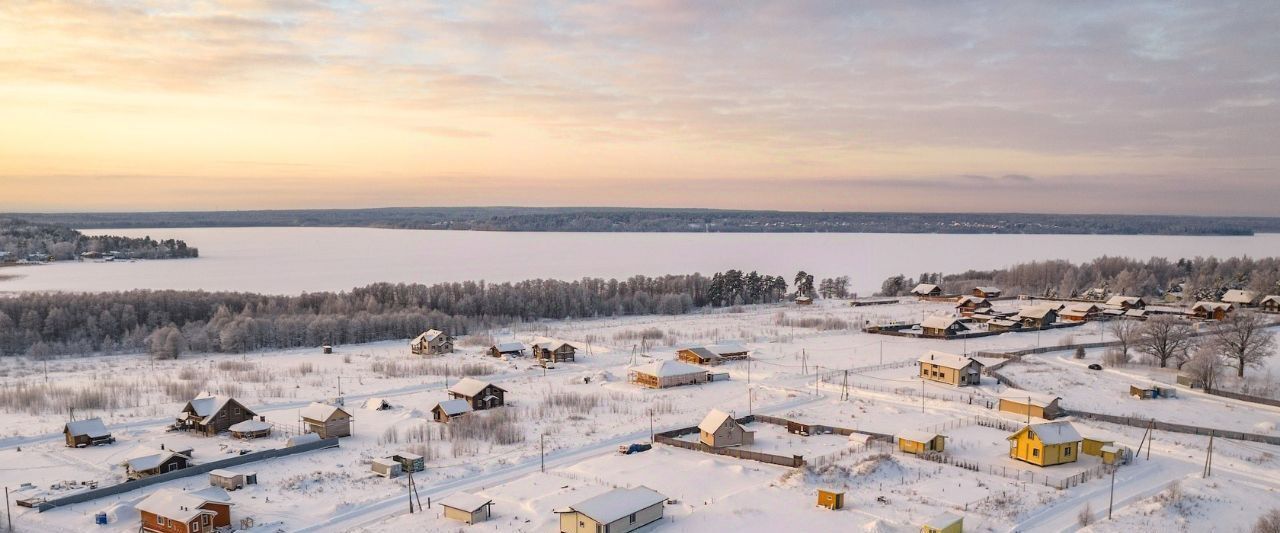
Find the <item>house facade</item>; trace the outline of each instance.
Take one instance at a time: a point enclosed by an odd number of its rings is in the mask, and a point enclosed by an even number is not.
[[[1030,424],[1008,437],[1010,457],[1039,466],[1049,466],[1074,462],[1078,460],[1082,438],[1069,422],[1059,421]]]
[[[457,417],[463,416],[472,411],[471,405],[469,401],[465,399],[453,399],[440,402],[432,408],[433,421],[443,423],[447,423],[451,420]]]
[[[1046,327],[1057,321],[1058,317],[1058,311],[1051,307],[1043,306],[1023,308],[1017,316],[1018,321],[1021,322],[1024,328],[1029,328],[1038,329]]]
[[[568,343],[559,341],[547,341],[534,344],[532,347],[532,353],[534,357],[540,361],[556,363],[561,362],[571,362],[576,360],[576,347]]]
[[[1263,312],[1272,313],[1280,313],[1280,295],[1269,295],[1262,298],[1259,303],[1259,306]]]
[[[699,440],[702,444],[716,448],[721,448],[753,444],[754,440],[754,432],[745,430],[730,414],[714,408],[707,414],[699,425]]]
[[[487,520],[491,517],[492,500],[477,495],[460,492],[456,492],[438,501],[439,505],[443,508],[444,517],[463,522],[470,525]]]
[[[720,362],[720,357],[708,349],[700,346],[681,349],[676,351],[677,359],[681,361],[693,364],[706,365],[718,365]]]
[[[68,447],[80,447],[109,444],[115,440],[107,430],[102,420],[96,417],[87,419],[73,421],[64,425],[64,439]]]
[[[209,437],[228,430],[231,426],[247,420],[253,420],[257,415],[235,399],[230,397],[202,394],[185,405],[177,417],[175,426],[184,430],[197,432]]]
[[[1001,296],[1002,290],[998,288],[989,286],[980,286],[972,289],[971,294],[978,297],[985,298],[997,298]]]
[[[1258,292],[1247,290],[1233,289],[1227,291],[1220,299],[1221,302],[1230,304],[1240,307],[1253,307],[1257,305],[1261,296]]]
[[[1054,395],[1030,392],[1013,389],[1008,389],[999,396],[999,411],[1049,420],[1062,416],[1065,412],[1059,405],[1060,398]]]
[[[225,491],[217,487],[211,487],[197,491],[186,492],[171,488],[160,489],[141,501],[135,506],[140,516],[140,530],[153,533],[211,533],[219,528],[229,527],[231,523],[231,501]]]
[[[520,342],[504,342],[494,344],[487,349],[487,354],[492,357],[520,357],[525,355],[526,348],[524,344]]]
[[[651,363],[630,369],[628,373],[628,380],[639,385],[651,388],[663,388],[707,382],[710,378],[707,370],[675,360],[665,360]]]
[[[1233,309],[1232,304],[1220,302],[1199,301],[1191,307],[1191,315],[1196,318],[1206,320],[1223,320]]]
[[[958,319],[954,317],[938,316],[930,316],[921,322],[921,331],[924,336],[935,337],[944,337],[953,336],[962,332],[969,331],[970,328]]]
[[[342,407],[317,402],[313,402],[300,412],[304,431],[310,433],[315,433],[323,439],[351,436],[352,432],[353,415]]]
[[[920,297],[938,297],[942,296],[942,289],[936,284],[921,283],[911,290],[911,294]]]
[[[464,378],[448,388],[448,394],[451,399],[458,399],[465,400],[473,410],[484,410],[499,407],[505,404],[505,390],[491,383],[471,378]]]
[[[945,436],[934,433],[919,431],[903,431],[896,436],[900,450],[907,453],[918,454],[916,455],[933,452],[943,452],[945,449]]]
[[[662,519],[666,497],[655,491],[643,486],[629,489],[618,488],[568,507],[555,510],[559,517],[559,532],[564,533],[627,533],[658,521]]]
[[[954,386],[981,385],[981,372],[983,364],[970,357],[937,351],[930,351],[918,360],[920,377],[929,380]]]
[[[454,338],[446,333],[435,329],[431,329],[421,334],[417,337],[410,341],[411,352],[416,355],[438,355],[454,352]]]

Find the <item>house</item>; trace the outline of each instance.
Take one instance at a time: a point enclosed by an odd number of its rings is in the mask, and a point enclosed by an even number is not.
[[[1148,309],[1128,309],[1130,310],[1124,311],[1123,318],[1127,319],[1140,320],[1145,320],[1147,317]]]
[[[838,510],[843,508],[844,504],[844,499],[845,493],[826,489],[818,489],[817,505],[826,508],[833,510]]]
[[[1107,307],[1118,308],[1124,310],[1136,308],[1140,309],[1145,308],[1147,304],[1144,299],[1140,297],[1124,296],[1117,295],[1119,296],[1114,296],[1107,300],[1105,304]]]
[[[1113,444],[1109,444],[1099,448],[1099,455],[1103,463],[1109,465],[1128,464],[1133,453],[1126,447]]]
[[[1061,320],[1075,322],[1083,322],[1096,319],[1102,316],[1102,308],[1094,303],[1073,303],[1068,305],[1057,313]]]
[[[1269,295],[1262,298],[1259,303],[1259,306],[1263,312],[1274,313],[1280,313],[1280,295]]]
[[[107,430],[103,421],[98,417],[68,422],[64,427],[64,437],[67,446],[78,448],[93,445],[103,445],[113,443],[115,440]]]
[[[456,417],[464,415],[472,411],[470,402],[464,399],[453,399],[440,402],[432,409],[433,420],[442,423],[446,423]]]
[[[560,341],[545,341],[536,343],[532,347],[532,355],[539,361],[556,363],[563,362],[570,362],[575,361],[576,347],[568,343]]]
[[[800,295],[795,297],[794,303],[798,305],[812,305],[813,301],[812,297],[805,295]]]
[[[1108,291],[1103,288],[1092,288],[1085,291],[1081,296],[1084,299],[1101,301],[1107,298]]]
[[[505,390],[493,384],[468,377],[460,380],[446,390],[451,399],[461,399],[467,401],[471,406],[473,410],[483,410],[498,407],[504,405]]]
[[[703,347],[699,346],[677,350],[676,354],[678,360],[694,364],[711,365],[718,365],[720,361],[718,355]]]
[[[1010,444],[1010,457],[1043,467],[1073,462],[1078,459],[1082,438],[1069,421],[1031,423],[1007,438]]]
[[[945,436],[930,432],[910,430],[901,431],[897,436],[900,451],[917,455],[930,452],[943,452],[945,447]]]
[[[1064,411],[1058,404],[1060,397],[1050,394],[1037,393],[1013,389],[1006,389],[1005,393],[999,394],[999,410],[1006,412],[1049,420],[1063,415]]]
[[[628,371],[628,381],[652,388],[662,388],[707,382],[709,378],[707,370],[674,360],[663,360],[632,368]]]
[[[972,289],[971,294],[978,297],[985,298],[997,298],[1001,296],[1002,290],[996,287],[986,286],[980,286]]]
[[[735,342],[724,342],[706,346],[706,349],[717,355],[721,359],[746,359],[749,354],[749,350],[745,347]]]
[[[752,444],[754,440],[754,432],[746,430],[729,414],[717,409],[712,409],[704,418],[698,427],[700,433],[699,440],[702,444],[716,448],[721,448]]]
[[[157,533],[198,533],[211,532],[218,528],[231,526],[230,498],[226,491],[217,487],[208,487],[197,491],[187,492],[172,488],[164,488],[156,491],[134,506],[140,512],[141,531]]]
[[[1088,438],[1087,437],[1082,439],[1082,443],[1080,453],[1087,455],[1098,457],[1102,456],[1102,448],[1115,444],[1111,441]]]
[[[920,378],[956,386],[975,385],[981,385],[981,370],[984,365],[970,357],[932,350],[918,359]]]
[[[272,424],[265,422],[264,417],[256,420],[253,419],[244,421],[234,424],[228,428],[234,438],[247,440],[269,436],[272,429]]]
[[[1233,289],[1227,291],[1220,299],[1221,302],[1232,304],[1239,307],[1251,307],[1256,306],[1259,302],[1260,294],[1255,291]]]
[[[411,352],[416,355],[436,355],[454,352],[454,338],[451,336],[439,330],[431,329],[414,338],[410,343]]]
[[[921,527],[921,533],[963,533],[963,517],[949,512],[943,512],[924,523]]]
[[[935,284],[921,283],[911,290],[910,294],[920,297],[938,297],[942,295],[942,291],[940,287]]]
[[[257,484],[257,473],[241,473],[225,469],[216,469],[209,472],[209,481],[211,486],[215,486],[229,491],[240,489],[247,485],[252,485]]]
[[[520,357],[525,355],[526,346],[523,343],[516,341],[509,342],[497,343],[491,346],[487,351],[488,355],[492,357]]]
[[[1001,318],[996,319],[991,319],[987,321],[988,331],[993,332],[1003,332],[1021,329],[1022,327],[1022,322]]]
[[[1035,306],[1021,309],[1017,316],[1018,321],[1021,322],[1024,328],[1041,329],[1057,321],[1058,313],[1054,308],[1043,306]]]
[[[231,426],[240,422],[254,419],[257,415],[232,397],[216,396],[203,393],[187,403],[177,417],[176,426],[181,429],[200,432],[207,436],[212,436],[224,431],[228,431]]]
[[[484,521],[491,517],[492,500],[477,495],[460,492],[456,492],[438,501],[442,508],[444,517],[461,521],[469,525]]]
[[[990,302],[984,297],[969,295],[959,297],[955,307],[962,316],[971,316],[976,313],[988,313],[992,308]]]
[[[317,402],[313,402],[300,411],[304,432],[314,433],[325,439],[340,437],[349,437],[352,433],[353,415],[342,407]]]
[[[402,475],[402,464],[391,458],[376,458],[371,461],[371,471],[377,475],[390,479]]]
[[[391,404],[386,399],[374,397],[375,398],[368,398],[363,404],[363,408],[369,410],[381,411],[382,410],[388,410],[392,408]]]
[[[927,318],[921,323],[921,329],[924,336],[941,337],[953,336],[970,329],[970,328],[955,317],[939,316],[934,315]]]
[[[1232,304],[1219,302],[1200,301],[1194,304],[1191,308],[1191,313],[1193,317],[1206,320],[1221,320],[1225,319],[1226,315],[1233,310]]]
[[[642,485],[634,488],[616,488],[610,491],[565,508],[554,510],[559,515],[560,533],[627,533],[663,519],[663,506],[667,497]]]
[[[425,461],[424,456],[408,452],[399,452],[389,458],[400,464],[402,472],[419,472],[425,470]]]
[[[126,471],[126,478],[130,480],[136,480],[176,470],[184,469],[190,466],[191,450],[167,450],[162,447],[158,450],[142,448],[133,451],[123,464]]]

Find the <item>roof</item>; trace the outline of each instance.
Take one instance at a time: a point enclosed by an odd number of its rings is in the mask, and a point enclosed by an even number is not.
[[[987,298],[978,296],[966,295],[958,298],[957,303],[957,307],[964,306],[967,304],[972,303],[976,306],[991,306]]]
[[[1021,318],[1044,319],[1051,313],[1057,313],[1054,308],[1042,306],[1036,306],[1032,307],[1027,307],[1020,310],[1017,316]]]
[[[64,430],[74,436],[86,436],[93,438],[106,437],[110,435],[101,419],[95,418],[73,421],[66,424]]]
[[[126,459],[125,463],[130,471],[144,471],[158,468],[174,456],[179,454],[171,450],[160,450],[144,448],[138,448]]]
[[[1143,300],[1139,297],[1118,295],[1112,297],[1106,301],[1106,305],[1119,306],[1128,304],[1130,305],[1138,303]]]
[[[1125,311],[1124,315],[1131,317],[1142,317],[1146,316],[1147,312],[1145,309],[1130,309]]]
[[[933,529],[943,529],[958,521],[963,519],[963,517],[949,512],[944,512],[931,518],[926,522],[923,525]]]
[[[1280,304],[1280,295],[1269,295],[1262,298],[1259,302],[1261,304],[1269,302],[1273,302],[1279,304]]]
[[[484,507],[493,503],[491,499],[476,495],[463,492],[456,492],[437,501],[440,505],[472,513]]]
[[[512,342],[506,342],[498,343],[493,346],[497,351],[503,353],[524,351],[526,347],[522,342],[514,341]]]
[[[568,509],[557,510],[556,513],[571,512],[577,512],[587,516],[599,523],[608,524],[641,510],[665,501],[667,497],[645,486],[639,486],[634,488],[617,488],[605,493],[570,506]]]
[[[564,346],[568,346],[576,350],[577,347],[567,342],[555,340],[544,340],[532,344],[533,348],[553,351],[557,351]]]
[[[924,431],[912,430],[902,430],[896,435],[898,438],[913,442],[923,443],[928,442],[939,436],[938,434]]]
[[[286,447],[298,446],[299,445],[322,440],[318,434],[314,433],[303,433],[305,434],[296,435],[288,438],[286,442]]]
[[[470,403],[462,399],[452,399],[439,402],[436,407],[440,409],[448,416],[454,416],[471,411],[471,407]]]
[[[1008,438],[1011,439],[1024,431],[1031,430],[1042,443],[1051,445],[1058,444],[1063,444],[1082,441],[1082,437],[1070,422],[1064,421],[1056,421],[1030,424]]]
[[[999,399],[1011,401],[1025,404],[1029,401],[1032,406],[1046,407],[1061,397],[1053,394],[1039,393],[1009,388],[999,395]]]
[[[935,284],[920,283],[916,287],[912,289],[911,294],[925,294],[936,291],[940,290],[939,286]]]
[[[216,469],[209,472],[209,474],[220,477],[227,478],[231,478],[239,476],[244,474],[230,470],[224,469]]]
[[[1000,288],[989,286],[979,286],[974,288],[975,290],[986,293],[998,292],[1002,292]]]
[[[682,352],[686,351],[691,352],[701,359],[706,360],[716,359],[720,356],[706,348],[698,346],[699,347],[692,347],[681,349]]]
[[[1198,310],[1213,311],[1221,309],[1224,310],[1231,310],[1232,304],[1224,302],[1199,301],[1192,306],[1192,310]]]
[[[363,408],[375,410],[382,409],[384,405],[389,406],[391,404],[384,399],[379,397],[373,397],[367,399],[363,404]]]
[[[228,429],[234,432],[251,432],[268,430],[272,428],[272,424],[264,421],[256,420],[246,420],[230,426]]]
[[[228,396],[220,396],[212,395],[206,392],[203,392],[188,403],[195,415],[201,418],[201,423],[208,423],[210,418],[219,412],[230,402],[235,399]]]
[[[481,393],[487,387],[492,386],[497,387],[488,382],[468,377],[460,380],[452,386],[448,388],[448,392],[459,394],[466,397],[474,397]],[[506,390],[498,387],[501,390]]]
[[[672,360],[663,360],[632,368],[631,371],[650,375],[658,377],[666,377],[679,376],[693,374],[704,374],[708,372],[705,369],[678,361]]]
[[[989,321],[989,325],[993,325],[1007,327],[1013,327],[1021,323],[1016,321],[1005,319],[992,319]]]
[[[724,342],[706,346],[706,349],[718,355],[722,356],[729,354],[745,353],[749,350],[744,346],[736,342]]]
[[[400,466],[400,463],[394,459],[389,457],[381,457],[377,458],[373,458],[371,462],[376,465],[385,466],[389,467]]]
[[[1065,307],[1065,311],[1080,312],[1097,312],[1099,308],[1096,304],[1084,302],[1078,302],[1069,304]]]
[[[171,488],[159,489],[135,505],[138,510],[185,523],[203,514],[213,514],[215,511],[201,509],[200,506],[213,502],[226,504],[230,505],[230,499],[226,492],[217,487],[210,487],[198,491],[186,492]]]
[[[335,414],[340,411],[348,416],[352,415],[341,407],[318,402],[313,402],[300,411],[300,416],[305,419],[320,421],[327,421]]]
[[[414,338],[411,342],[411,344],[417,344],[423,342],[430,342],[443,335],[447,336],[441,330],[431,329]]]
[[[1220,298],[1221,302],[1244,304],[1250,304],[1259,298],[1259,293],[1255,291],[1233,289],[1228,291]]]
[[[920,362],[926,362],[947,368],[956,369],[962,369],[973,363],[982,364],[970,357],[938,351],[931,350],[917,360]]]
[[[921,328],[944,329],[950,329],[954,324],[964,329],[969,329],[964,324],[959,322],[959,319],[952,317],[935,315],[927,318],[921,322]]]
[[[698,429],[709,433],[713,433],[723,426],[726,420],[734,420],[730,414],[718,409],[712,409],[704,418],[698,426]]]

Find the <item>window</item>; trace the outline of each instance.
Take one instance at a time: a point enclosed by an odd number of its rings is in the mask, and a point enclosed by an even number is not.
[[[190,525],[190,531],[193,533],[197,533],[201,531],[201,526],[199,521],[195,519]]]
[[[168,519],[164,517],[161,517],[157,516],[156,520],[158,525],[162,526],[163,527],[167,527],[168,525]]]
[[[637,519],[637,514],[633,513],[629,515],[629,523],[632,524],[636,523]]]
[[[1037,447],[1037,449],[1032,449],[1032,456],[1035,457],[1039,457],[1039,451],[1040,451]]]
[[[1072,452],[1072,447],[1069,446],[1065,448],[1065,454],[1066,456],[1070,456]]]

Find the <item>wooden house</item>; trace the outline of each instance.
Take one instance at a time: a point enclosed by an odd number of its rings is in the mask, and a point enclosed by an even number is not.
[[[555,363],[575,361],[576,353],[576,347],[571,344],[560,341],[544,341],[532,345],[532,355],[539,361]]]
[[[930,519],[921,525],[921,533],[963,533],[963,516],[948,512],[944,512]]]
[[[452,399],[439,402],[432,410],[433,420],[442,423],[447,423],[454,418],[468,414],[472,411],[470,402],[465,399]]]
[[[461,492],[456,492],[438,501],[439,505],[443,508],[443,515],[447,518],[460,521],[469,525],[488,520],[491,516],[492,500],[477,495]]]
[[[1084,302],[1076,302],[1068,305],[1058,312],[1058,315],[1061,320],[1075,322],[1083,322],[1097,319],[1101,317],[1103,309],[1096,304]]]
[[[371,471],[375,474],[389,479],[397,477],[402,474],[402,464],[391,458],[376,458],[371,461]]]
[[[1136,308],[1141,309],[1146,307],[1147,303],[1143,298],[1139,297],[1117,295],[1112,297],[1106,301],[1105,306],[1127,310]]]
[[[242,439],[246,440],[265,437],[270,435],[273,426],[264,420],[264,416],[257,419],[253,419],[240,422],[232,425],[228,428],[233,438]]]
[[[209,481],[211,486],[215,486],[229,491],[233,491],[242,488],[247,485],[252,485],[257,484],[257,474],[252,472],[248,473],[242,473],[224,469],[216,469],[209,472]]]
[[[231,426],[244,421],[254,419],[257,415],[235,399],[230,397],[208,395],[204,393],[187,403],[177,417],[176,427],[189,431],[194,431],[210,436],[229,430]]]
[[[564,533],[625,533],[639,529],[662,519],[666,497],[658,492],[643,486],[632,488],[617,488],[565,508],[558,509],[554,511],[559,517],[559,532]]]
[[[1102,453],[1102,448],[1115,444],[1111,441],[1088,438],[1082,438],[1080,453],[1091,456],[1100,457]]]
[[[717,365],[721,362],[719,356],[706,348],[699,346],[677,350],[676,354],[678,360],[693,364],[708,365]]]
[[[217,487],[209,487],[201,490],[187,492],[172,488],[159,489],[135,505],[140,515],[140,531],[155,533],[210,533],[218,529],[231,526],[231,505],[230,498],[225,491]]]
[[[721,359],[726,360],[746,359],[749,354],[749,350],[745,347],[735,342],[724,342],[706,346],[706,349],[710,351]]]
[[[1082,438],[1071,423],[1063,421],[1030,424],[1008,437],[1010,457],[1043,467],[1074,462],[1078,459]]]
[[[349,437],[352,433],[353,417],[351,413],[342,407],[317,402],[313,402],[300,411],[304,432],[314,433],[325,439],[340,437]]]
[[[525,355],[526,347],[523,343],[517,341],[497,343],[489,347],[487,351],[488,355],[492,357],[506,357],[510,358],[517,357],[521,357]]]
[[[423,456],[408,452],[399,452],[389,458],[400,464],[402,472],[419,472],[425,470],[425,460]]]
[[[675,360],[663,360],[632,368],[628,372],[628,381],[650,388],[663,388],[708,382],[709,378],[707,370]]]
[[[388,410],[392,408],[392,405],[386,399],[377,397],[369,398],[362,404],[364,409],[377,411]]]
[[[1017,316],[1017,320],[1022,323],[1024,328],[1039,329],[1046,327],[1057,321],[1058,313],[1055,309],[1045,306],[1035,306],[1021,309]]]
[[[911,294],[920,297],[938,297],[942,296],[942,291],[941,287],[935,284],[921,283],[911,290]]]
[[[959,297],[955,307],[958,312],[963,316],[971,316],[977,313],[987,313],[991,311],[992,307],[991,303],[984,297],[969,295]]]
[[[983,364],[970,357],[938,351],[930,351],[918,359],[920,378],[955,386],[976,385],[981,385],[981,372]]]
[[[832,510],[838,510],[844,508],[844,499],[845,493],[841,491],[837,491],[826,489],[818,489],[817,494],[817,505]]]
[[[698,426],[699,432],[699,441],[703,444],[715,448],[721,448],[753,444],[754,440],[754,432],[745,430],[731,415],[717,409],[712,409],[704,418]]]
[[[96,417],[87,419],[72,421],[64,425],[64,437],[67,446],[77,448],[95,445],[103,445],[113,443],[115,440],[107,430],[102,420]]]
[[[150,449],[137,449],[123,463],[126,473],[126,478],[130,480],[136,480],[176,470],[184,469],[190,466],[191,456],[191,450],[167,450],[162,447],[158,450]]]
[[[1022,322],[1004,318],[994,318],[987,321],[988,332],[1004,332],[1018,330],[1022,328]]]
[[[416,355],[436,355],[450,353],[454,352],[454,338],[451,336],[439,330],[431,329],[414,338],[410,343],[411,352]]]
[[[998,298],[1002,295],[1002,290],[996,287],[988,286],[980,286],[972,289],[971,293],[972,295],[986,299],[993,298]]]
[[[1013,389],[1006,389],[1005,393],[999,394],[999,411],[1049,420],[1063,415],[1064,411],[1059,405],[1060,397],[1055,395],[1038,393]]]
[[[1193,317],[1206,320],[1221,320],[1225,319],[1226,315],[1233,310],[1232,304],[1219,302],[1200,301],[1194,304],[1191,308],[1191,313]]]
[[[453,399],[461,399],[467,401],[473,410],[484,410],[498,407],[505,404],[505,390],[491,383],[468,377],[460,380],[448,388],[448,396]]]
[[[918,455],[933,452],[943,452],[945,448],[945,436],[929,432],[911,430],[907,430],[898,433],[897,438],[899,449],[904,452]]]
[[[958,319],[954,317],[940,316],[934,316],[927,317],[920,325],[923,335],[931,337],[946,337],[953,336],[962,332],[969,331],[970,328]]]
[[[1258,292],[1247,290],[1233,289],[1227,291],[1220,299],[1221,302],[1231,304],[1238,307],[1253,307],[1257,305],[1261,296]]]
[[[1272,313],[1280,313],[1280,295],[1269,295],[1262,298],[1259,302],[1259,306],[1263,312]]]

